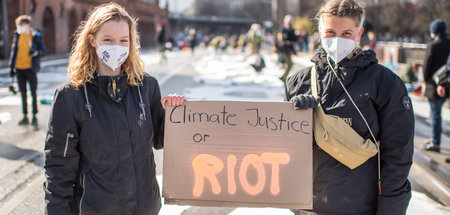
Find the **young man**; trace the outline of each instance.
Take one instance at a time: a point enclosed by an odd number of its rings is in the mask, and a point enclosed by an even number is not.
[[[37,73],[40,69],[40,59],[45,53],[44,42],[43,44],[42,35],[39,31],[32,29],[31,24],[31,16],[23,15],[17,18],[16,21],[17,30],[14,36],[14,40],[12,44],[12,50],[10,62],[10,76],[12,77],[17,74],[18,83],[22,99],[22,110],[24,115],[22,120],[19,121],[18,125],[25,125],[29,124],[29,120],[27,116],[28,111],[27,104],[27,89],[26,84],[29,83],[32,96],[32,111],[33,115],[31,124],[37,127],[37,120],[36,115],[38,111],[37,108],[37,97],[36,93],[37,85]]]

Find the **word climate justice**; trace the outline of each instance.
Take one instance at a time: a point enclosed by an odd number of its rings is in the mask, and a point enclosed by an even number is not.
[[[249,126],[263,128],[274,131],[288,130],[289,131],[301,132],[305,134],[309,134],[311,123],[305,120],[293,120],[288,118],[285,113],[271,114],[271,115],[263,113],[259,108],[247,108],[242,111],[242,115],[239,116],[235,113],[229,111],[225,105],[217,111],[210,112],[191,110],[187,105],[183,105],[172,108],[169,117],[169,122],[175,124],[185,124],[208,123],[226,126],[235,126],[239,123],[243,122]],[[245,117],[245,120],[239,120],[238,117]]]

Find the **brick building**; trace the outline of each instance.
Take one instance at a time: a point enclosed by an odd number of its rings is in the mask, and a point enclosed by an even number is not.
[[[151,46],[154,42],[156,27],[156,23],[162,23],[169,24],[167,5],[162,9],[159,4],[159,0],[117,0],[113,1],[101,0],[1,0],[6,1],[8,17],[8,24],[9,46],[11,45],[13,32],[16,29],[14,21],[17,16],[24,14],[32,16],[32,25],[37,29],[43,32],[46,49],[48,54],[61,53],[67,53],[71,45],[71,37],[79,24],[87,15],[91,9],[100,4],[110,2],[115,2],[125,7],[132,16],[139,19],[138,29],[141,35],[141,42],[143,47]],[[0,40],[3,41],[3,32],[0,36]],[[10,47],[0,47],[2,49],[7,48],[9,51]],[[0,56],[4,58],[8,56]]]

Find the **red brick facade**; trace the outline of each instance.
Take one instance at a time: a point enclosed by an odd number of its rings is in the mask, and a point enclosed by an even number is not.
[[[162,22],[168,25],[168,13],[167,9],[160,9],[158,0],[117,0],[113,1],[101,0],[7,0],[9,31],[10,36],[15,29],[14,19],[21,14],[27,14],[32,16],[32,23],[33,27],[43,32],[45,45],[48,53],[65,53],[69,50],[71,42],[71,35],[75,32],[76,28],[79,24],[96,5],[109,2],[115,2],[124,6],[131,15],[139,20],[138,29],[141,35],[141,42],[143,47],[148,47],[154,43],[156,27],[156,23]]]

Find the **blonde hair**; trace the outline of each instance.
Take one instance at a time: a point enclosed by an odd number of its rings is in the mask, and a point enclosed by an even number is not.
[[[348,17],[353,19],[354,20],[358,27],[362,27],[365,17],[365,11],[363,7],[358,4],[355,0],[329,0],[322,5],[319,11],[316,16],[316,20],[317,20],[319,24],[323,15],[328,16]]]
[[[77,29],[76,34],[76,42],[71,51],[69,59],[68,70],[68,74],[71,85],[77,87],[81,86],[90,81],[94,73],[97,69],[99,61],[94,47],[92,47],[88,38],[90,34],[95,35],[105,22],[112,20],[118,21],[122,20],[127,22],[129,26],[130,46],[129,55],[121,67],[122,71],[126,72],[128,77],[128,83],[132,86],[136,86],[141,85],[144,74],[144,64],[139,55],[140,43],[140,38],[137,29],[137,20],[132,18],[123,7],[115,3],[108,3],[97,6],[89,15],[88,19],[82,22]]]
[[[22,15],[20,16],[15,19],[15,23],[16,25],[27,24],[31,24],[31,17],[28,15]]]

